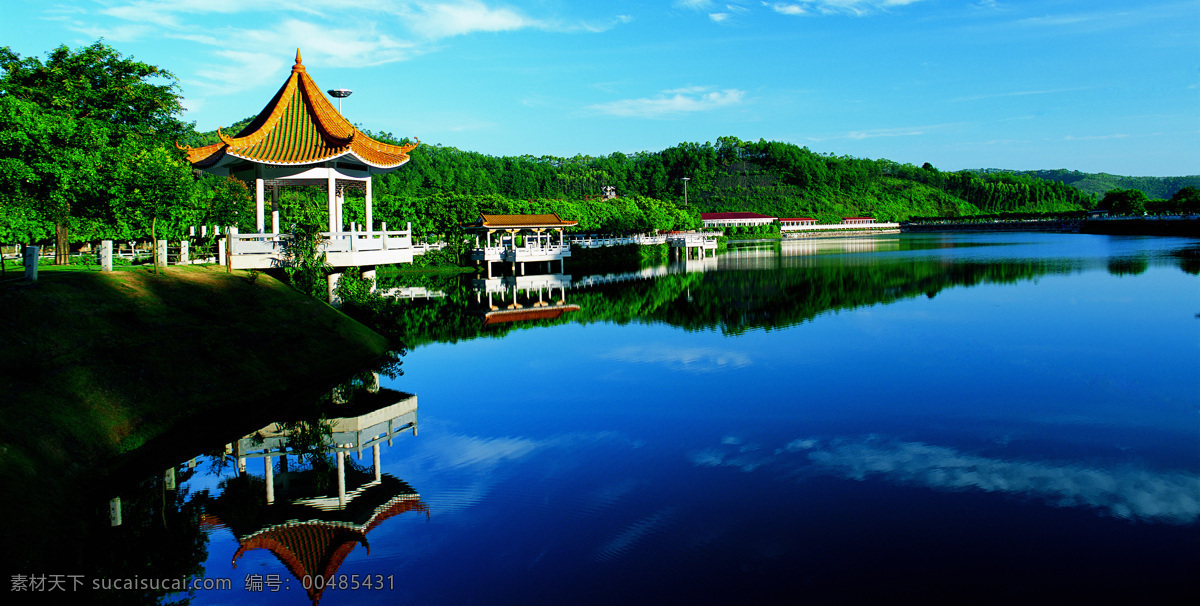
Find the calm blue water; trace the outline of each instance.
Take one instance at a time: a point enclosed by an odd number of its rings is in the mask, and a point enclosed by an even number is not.
[[[1196,596],[1200,541],[1200,279],[1195,273],[1195,240],[1047,234],[886,236],[870,241],[792,244],[730,253],[707,270],[603,288],[566,290],[564,299],[581,307],[558,320],[485,331],[473,316],[453,343],[414,338],[399,378],[382,380],[385,387],[418,395],[419,434],[403,434],[381,449],[382,473],[407,483],[428,509],[393,515],[372,528],[335,569],[338,575],[386,575],[388,589],[326,590],[321,604],[847,603],[912,596],[931,602],[1089,601],[1159,603]],[[193,593],[193,603],[305,603],[311,600],[280,558],[268,548],[249,549],[231,566],[239,542],[227,523],[208,526],[204,576],[232,578],[235,591]],[[189,493],[219,494],[234,468],[197,474],[184,484]],[[247,574],[279,575],[287,587],[255,592],[241,589]],[[444,313],[470,306],[474,295],[452,294],[443,301],[412,302]],[[248,466],[250,476],[263,476],[261,458]]]

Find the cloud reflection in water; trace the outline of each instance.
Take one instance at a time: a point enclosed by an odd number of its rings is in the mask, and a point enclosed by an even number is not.
[[[916,442],[891,441],[876,437],[854,439],[840,438],[831,440],[797,439],[772,453],[750,452],[726,445],[692,454],[692,460],[698,466],[733,466],[748,472],[771,463],[798,463],[802,471],[832,474],[856,480],[878,477],[892,482],[919,485],[940,489],[969,489],[1020,494],[1040,499],[1056,506],[1080,506],[1098,508],[1121,518],[1184,524],[1195,523],[1200,516],[1200,475],[1183,472],[1156,472],[1132,467],[1109,469],[1092,468],[1079,465],[997,459],[963,453],[952,448]]]
[[[751,357],[744,353],[709,347],[699,347],[629,346],[615,349],[599,356],[599,358],[634,364],[654,364],[663,366],[671,370],[699,373],[713,372],[746,367],[752,364]]]

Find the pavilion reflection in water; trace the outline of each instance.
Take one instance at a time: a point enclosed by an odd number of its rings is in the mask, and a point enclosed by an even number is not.
[[[571,285],[571,275],[561,274],[528,275],[472,279],[472,288],[475,292],[478,312],[482,314],[485,325],[532,320],[555,319],[568,312],[580,310],[580,306],[566,303],[566,291]]]
[[[230,529],[239,545],[231,561],[234,568],[246,552],[263,548],[271,552],[303,586],[314,604],[318,603],[326,585],[359,542],[370,552],[367,534],[388,519],[409,511],[430,512],[418,493],[405,482],[381,471],[380,446],[405,432],[417,433],[417,397],[378,387],[371,393],[357,395],[352,404],[343,405],[319,432],[325,445],[313,451],[297,445],[309,427],[274,422],[226,446],[226,454],[236,460],[239,474],[224,481],[221,495],[205,499],[202,524]],[[248,459],[263,459],[263,477],[246,473]],[[369,449],[373,463],[368,467],[354,463]]]

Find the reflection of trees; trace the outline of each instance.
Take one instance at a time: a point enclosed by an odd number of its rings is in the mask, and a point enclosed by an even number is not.
[[[1031,260],[949,263],[941,259],[879,259],[853,264],[834,259],[828,262],[814,262],[802,267],[785,267],[778,264],[765,269],[676,274],[646,280],[570,291],[570,299],[582,309],[563,318],[525,323],[520,326],[486,327],[469,311],[473,303],[462,286],[452,287],[445,298],[398,303],[393,306],[394,319],[406,330],[406,341],[415,345],[428,342],[452,342],[484,336],[501,336],[516,328],[572,322],[663,323],[695,330],[719,329],[732,334],[756,328],[780,328],[801,323],[828,311],[864,307],[923,295],[932,297],[945,288],[990,283],[1012,283],[1033,279],[1044,274],[1077,271],[1082,267],[1076,262],[1056,260]]]
[[[86,570],[88,603],[131,604],[188,603],[191,595],[186,595],[173,602],[161,602],[169,592],[165,589],[115,589],[97,592],[91,592],[92,579],[180,579],[204,576],[203,564],[207,557],[208,534],[200,526],[201,507],[183,485],[196,472],[192,466],[181,466],[164,475],[147,480],[120,495],[123,525],[111,527],[106,515],[97,515],[81,536],[74,536],[71,547],[80,551],[81,561],[86,567],[66,567],[73,572]],[[173,474],[174,482],[166,479]]]
[[[1172,255],[1178,259],[1180,269],[1189,274],[1196,275],[1200,275],[1200,247],[1191,247],[1177,251]]]
[[[1107,265],[1107,269],[1109,273],[1116,276],[1131,275],[1139,275],[1145,272],[1149,266],[1149,260],[1144,256],[1135,256],[1133,257],[1113,257],[1108,260]]]

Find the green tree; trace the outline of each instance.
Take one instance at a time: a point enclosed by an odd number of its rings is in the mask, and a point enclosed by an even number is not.
[[[0,96],[0,194],[18,202],[13,207],[29,209],[45,220],[55,224],[58,263],[65,263],[68,250],[68,230],[72,217],[90,216],[94,218],[104,216],[106,211],[99,203],[102,198],[101,178],[105,161],[104,154],[110,133],[102,122],[91,120],[78,120],[63,112],[44,109],[35,104],[9,96]]]
[[[123,132],[157,136],[171,142],[189,130],[177,117],[183,110],[175,75],[165,70],[124,56],[99,40],[92,45],[74,50],[62,45],[49,52],[45,62],[33,57],[22,58],[8,47],[0,47],[0,68],[5,72],[0,79],[0,95],[12,96],[35,103],[44,108],[66,112],[78,119],[99,120]]]
[[[1141,214],[1145,212],[1148,199],[1144,192],[1134,189],[1118,189],[1109,190],[1100,201],[1100,208],[1106,208],[1115,213],[1122,214]]]
[[[15,168],[3,176],[0,193],[29,199],[40,215],[56,224],[57,262],[66,263],[72,218],[106,216],[112,209],[100,183],[112,180],[113,161],[107,154],[117,147],[127,153],[130,145],[163,146],[188,130],[176,117],[182,110],[174,76],[165,70],[126,57],[99,41],[90,46],[74,50],[61,46],[49,52],[45,62],[33,57],[22,58],[8,47],[0,47],[0,99],[6,100],[5,117],[17,131],[0,156],[14,162],[40,165],[19,177]]]
[[[1200,188],[1188,186],[1180,189],[1170,198],[1171,206],[1176,212],[1189,213],[1195,213],[1200,212]]]
[[[195,216],[197,209],[193,207],[193,179],[190,166],[178,151],[160,146],[141,147],[135,143],[123,147],[116,154],[111,190],[114,215],[122,223],[130,223],[149,231],[152,241],[156,241],[162,236],[181,237],[186,223]],[[158,272],[158,255],[154,254],[154,268]],[[158,228],[163,221],[167,223],[165,232]]]

